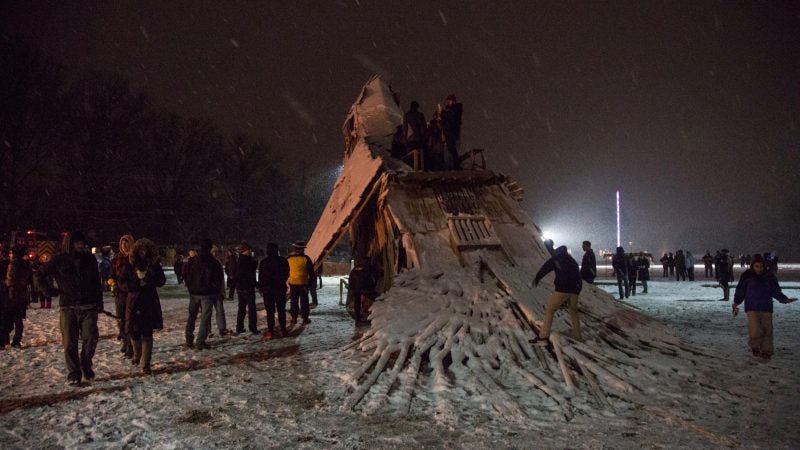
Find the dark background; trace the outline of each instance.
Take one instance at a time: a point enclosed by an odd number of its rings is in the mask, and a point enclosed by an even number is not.
[[[427,118],[447,94],[455,94],[465,107],[461,149],[485,148],[490,167],[518,179],[525,189],[524,206],[545,232],[580,253],[580,240],[591,239],[597,250],[616,246],[614,191],[620,190],[622,199],[622,244],[630,250],[658,253],[688,248],[696,254],[725,247],[735,253],[774,251],[784,260],[800,257],[800,193],[795,182],[800,164],[800,93],[800,2],[481,1],[395,2],[342,0],[338,1],[223,2],[217,1],[117,2],[5,1],[0,8],[0,25],[3,36],[21,36],[74,74],[98,70],[128,78],[137,92],[146,92],[154,103],[186,117],[209,117],[228,135],[245,134],[271,147],[275,168],[320,196],[308,196],[310,228],[324,205],[342,155],[341,125],[361,86],[374,72],[383,75],[399,93],[404,110],[412,99],[419,101]]]

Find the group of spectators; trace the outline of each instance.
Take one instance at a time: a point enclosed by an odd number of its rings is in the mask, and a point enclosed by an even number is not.
[[[94,379],[93,359],[99,338],[97,322],[99,313],[117,318],[121,353],[146,374],[152,373],[153,333],[165,327],[158,290],[167,282],[156,245],[147,238],[134,239],[130,234],[121,237],[116,255],[109,261],[107,274],[101,274],[102,263],[89,251],[83,232],[64,233],[61,252],[35,270],[32,262],[25,259],[25,248],[15,246],[8,254],[10,259],[0,258],[0,270],[4,280],[0,288],[0,348],[21,347],[23,320],[31,298],[31,285],[39,286],[47,298],[58,297],[59,320],[65,357],[67,382],[74,386]],[[243,241],[234,260],[227,261],[226,266],[233,290],[238,293],[239,306],[235,333],[243,333],[245,316],[250,334],[259,335],[255,302],[256,290],[261,292],[267,312],[267,331],[263,333],[264,340],[288,335],[293,327],[310,323],[309,312],[316,303],[316,278],[312,260],[304,253],[305,243],[298,241],[293,244],[289,257],[280,256],[277,244],[268,243],[265,257],[259,261],[253,256],[251,246]],[[228,334],[222,302],[225,295],[224,273],[221,262],[212,254],[213,242],[207,239],[184,260],[180,257],[176,266],[176,275],[180,283],[186,283],[190,298],[185,333],[187,347],[201,350],[210,348],[206,341],[210,335],[212,309],[217,308],[217,324],[221,335]],[[107,286],[114,298],[116,315],[104,310],[103,294]],[[290,304],[290,322],[286,316],[287,285]],[[195,325],[199,316],[200,322],[199,331],[195,340]],[[7,342],[12,329],[14,333],[13,341]],[[275,320],[276,312],[278,317],[277,330]]]
[[[774,298],[783,304],[797,301],[783,294],[775,274],[775,266],[768,267],[765,256],[757,254],[752,257],[750,268],[743,272],[736,287],[732,307],[734,317],[738,314],[740,305],[744,303],[747,316],[748,345],[753,355],[763,360],[770,360],[774,352],[772,315]],[[564,304],[568,305],[572,330],[572,339],[582,341],[578,309],[578,300],[583,282],[592,283],[596,275],[595,257],[589,241],[583,241],[584,254],[580,268],[575,260],[569,255],[564,245],[554,249],[552,241],[546,239],[545,246],[551,257],[544,263],[536,275],[532,283],[535,288],[541,279],[550,272],[555,272],[554,291],[550,296],[545,307],[544,316],[536,338],[530,341],[536,345],[549,345],[551,326],[555,313]],[[612,262],[621,300],[635,294],[636,277],[642,282],[645,294],[649,277],[649,260],[643,252],[638,255],[626,254],[623,247],[617,247]],[[727,249],[723,249],[711,260],[715,274],[723,290],[723,301],[729,301],[729,282],[733,280],[733,263]],[[693,260],[690,253],[678,250],[674,258],[675,264],[674,272],[679,280],[682,272],[694,273]],[[672,264],[666,253],[663,259],[665,277]]]

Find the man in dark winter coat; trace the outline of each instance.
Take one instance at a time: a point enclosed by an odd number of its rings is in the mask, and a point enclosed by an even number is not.
[[[661,262],[662,266],[663,273],[662,277],[667,279],[669,272],[669,258],[667,254],[668,253],[664,253],[662,257],[659,261]]]
[[[14,328],[14,334],[11,343],[11,347],[20,348],[23,330],[23,320],[26,316],[26,311],[30,298],[29,287],[32,283],[33,270],[30,263],[24,259],[26,253],[23,247],[13,247],[11,254],[11,260],[6,270],[4,283],[7,289],[7,301],[3,308],[2,336],[0,344],[4,345],[8,343],[10,330]]]
[[[551,258],[546,261],[537,273],[533,281],[534,287],[538,285],[539,281],[551,271],[555,271],[554,290],[547,303],[542,327],[539,331],[538,339],[534,342],[540,345],[546,344],[549,338],[553,316],[563,303],[568,302],[572,329],[572,337],[577,340],[582,340],[578,315],[578,299],[582,284],[577,262],[569,255],[565,246],[556,248]]]
[[[257,313],[255,301],[256,278],[257,264],[252,255],[252,249],[248,243],[242,242],[240,249],[240,255],[237,261],[237,268],[234,279],[234,284],[238,293],[238,303],[236,329],[237,333],[244,333],[244,319],[246,314],[248,319],[248,330],[255,335],[259,334],[257,323]]]
[[[773,325],[772,321],[773,307],[773,298],[782,303],[788,303],[798,300],[794,298],[789,298],[782,292],[774,273],[766,271],[764,258],[757,253],[753,259],[751,267],[742,274],[736,288],[732,308],[733,315],[737,316],[739,305],[744,301],[748,325],[748,344],[754,356],[759,356],[765,359],[770,359],[774,351],[773,340]]]
[[[460,133],[462,121],[463,108],[462,104],[457,102],[455,95],[452,94],[447,96],[446,103],[441,115],[442,123],[442,129],[445,136],[445,142],[447,150],[451,160],[450,168],[454,170],[459,170],[460,164],[458,148],[458,144],[460,140]]]
[[[626,255],[628,271],[627,278],[627,284],[629,293],[632,297],[636,295],[636,287],[638,275],[638,268],[635,254],[629,254],[631,255]]]
[[[348,277],[348,298],[352,301],[353,311],[353,316],[357,325],[366,319],[366,313],[370,306],[370,302],[376,297],[375,288],[376,281],[367,258],[359,258],[356,262]]]
[[[714,258],[708,249],[705,254],[702,258],[704,265],[705,274],[705,278],[710,278],[714,276],[713,264],[714,262]]]
[[[187,266],[186,285],[190,294],[189,315],[187,322],[185,336],[188,348],[194,347],[199,350],[209,348],[205,341],[208,337],[212,310],[216,301],[221,301],[220,297],[224,295],[224,275],[221,263],[210,253],[214,245],[210,239],[205,239],[201,245],[199,254],[189,259]],[[194,332],[198,311],[200,312],[200,325],[196,344],[194,338]]]
[[[676,281],[686,281],[686,262],[684,253],[682,249],[678,249],[676,253],[675,258],[675,263],[676,269],[675,273],[676,277]]]
[[[645,256],[644,252],[640,252],[638,259],[636,260],[637,272],[637,277],[643,289],[643,293],[648,293],[648,281],[650,277],[649,271],[650,267],[649,259]]]
[[[728,301],[730,288],[729,283],[734,280],[733,267],[733,261],[729,253],[728,249],[723,249],[720,254],[717,267],[717,279],[723,291],[723,298],[719,299],[719,301]]]
[[[87,250],[84,236],[79,230],[65,235],[62,244],[62,251],[36,273],[37,281],[53,295],[59,295],[60,319],[62,340],[64,347],[68,382],[72,385],[80,385],[82,377],[88,380],[94,379],[95,375],[92,369],[92,362],[99,336],[97,325],[98,312],[103,311],[103,300],[97,261]],[[80,355],[77,348],[79,339],[83,342]],[[58,284],[58,290],[53,288],[52,280]]]
[[[587,240],[582,242],[582,248],[584,251],[580,271],[581,277],[586,283],[592,284],[596,276],[597,271],[596,266],[596,258],[592,248],[591,247],[591,242]]]
[[[173,270],[175,274],[178,284],[183,284],[183,272],[184,256],[181,254],[177,254],[173,267]]]
[[[233,300],[236,287],[236,272],[238,268],[238,256],[233,248],[227,250],[224,265],[224,272],[226,276],[226,282],[228,290],[227,299],[229,300]]]
[[[628,259],[624,251],[623,247],[617,247],[615,255],[612,258],[612,267],[617,280],[617,282],[619,293],[619,299],[622,300],[629,297],[629,285],[627,281],[627,276],[629,269]]]
[[[282,335],[286,335],[286,297],[287,281],[289,277],[289,266],[286,258],[279,254],[278,247],[275,243],[267,243],[266,256],[260,263],[258,269],[258,285],[261,291],[267,316],[268,331],[264,335],[264,339],[272,339],[275,331],[275,313],[277,308],[279,326]]]
[[[407,153],[413,150],[422,150],[425,142],[426,132],[426,120],[423,113],[419,111],[419,103],[416,101],[411,101],[410,108],[404,115],[403,120],[403,130]]]

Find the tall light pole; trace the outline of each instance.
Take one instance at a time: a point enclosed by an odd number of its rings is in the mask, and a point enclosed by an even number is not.
[[[620,237],[620,196],[619,191],[616,191],[616,221],[617,229],[616,227],[617,233],[617,247],[620,247],[621,240]]]

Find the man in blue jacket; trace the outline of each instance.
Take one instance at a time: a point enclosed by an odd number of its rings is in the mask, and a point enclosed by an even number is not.
[[[578,307],[578,298],[582,285],[578,264],[568,253],[566,246],[560,246],[554,250],[552,257],[545,262],[536,275],[532,285],[537,286],[540,280],[551,271],[555,271],[555,290],[551,295],[546,306],[545,315],[538,337],[533,343],[540,345],[546,345],[550,335],[551,326],[554,314],[564,302],[568,302],[572,329],[572,337],[577,340],[582,340],[579,321],[577,313]]]
[[[773,306],[773,298],[782,303],[788,303],[798,300],[794,298],[789,298],[782,292],[777,279],[773,273],[765,270],[764,258],[759,254],[755,254],[753,259],[751,267],[742,274],[736,288],[732,310],[734,317],[738,314],[739,305],[744,301],[748,325],[748,343],[754,356],[759,356],[767,360],[771,358],[773,351],[773,326],[772,322]]]

